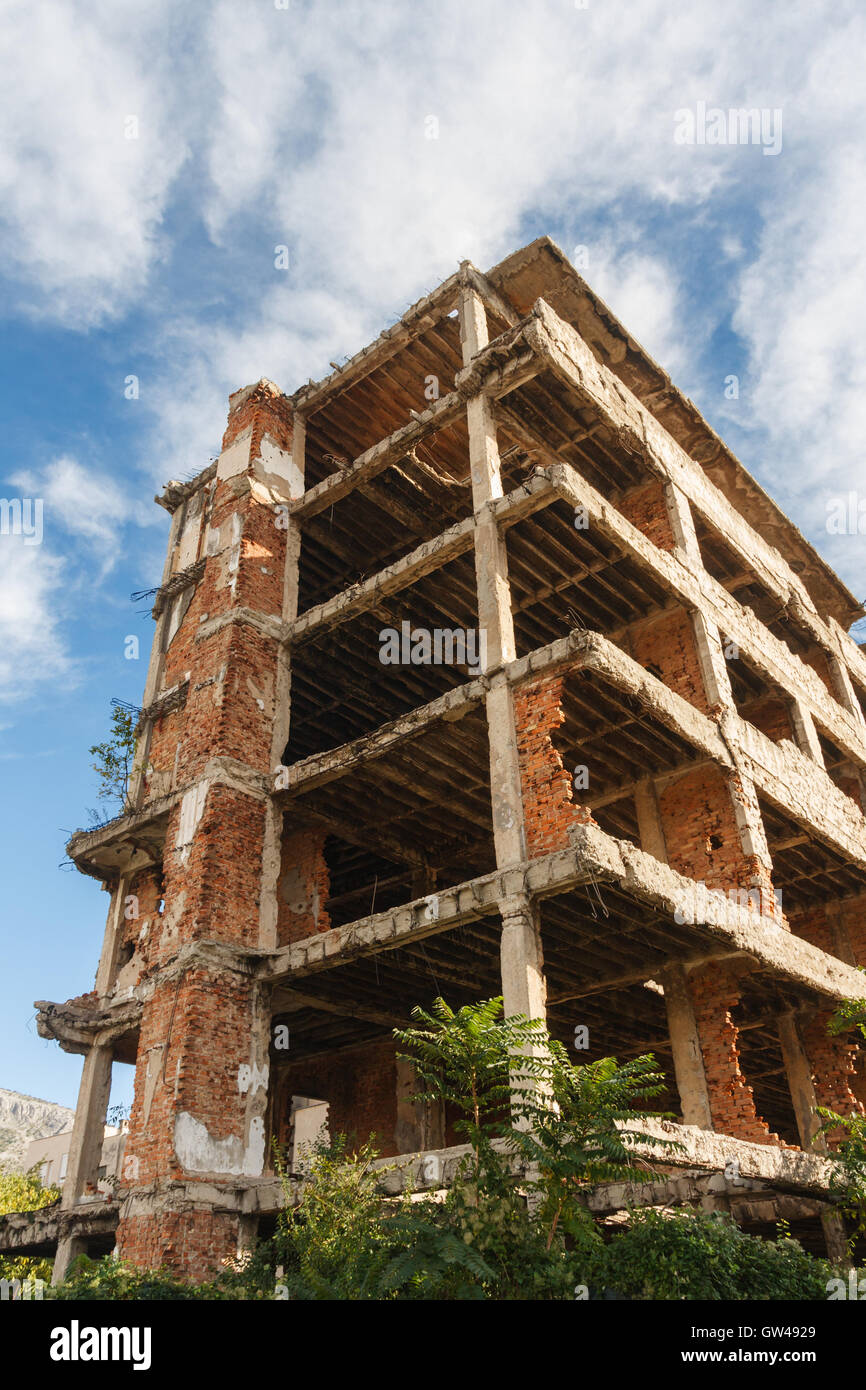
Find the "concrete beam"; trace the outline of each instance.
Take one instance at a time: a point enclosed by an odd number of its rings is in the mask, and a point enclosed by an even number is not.
[[[441,398],[406,424],[364,452],[340,473],[331,474],[305,493],[290,509],[292,515],[303,521],[321,512],[408,455],[416,444],[438,430],[454,423],[460,418],[469,400],[480,394],[495,398],[509,392],[536,374],[541,367],[525,344],[522,325],[513,331],[508,341],[503,341],[504,334],[480,350],[469,365],[456,377],[456,389]]]
[[[569,464],[552,463],[550,470],[553,486],[571,506],[584,506],[592,524],[639,565],[649,571],[660,585],[675,595],[686,608],[698,611],[735,642],[766,680],[803,703],[859,767],[866,767],[866,739],[863,726],[833,701],[820,677],[705,571],[699,574],[687,567],[682,560],[657,547]]]
[[[485,682],[480,678],[449,690],[443,695],[405,715],[383,725],[370,734],[359,737],[334,749],[310,756],[287,767],[281,766],[276,769],[274,791],[287,794],[305,792],[352,772],[355,768],[386,755],[405,742],[421,736],[442,722],[457,722],[484,700]]]
[[[414,338],[448,315],[456,305],[461,282],[459,270],[407,309],[399,320],[327,377],[302,387],[290,398],[293,407],[308,416],[323,408],[332,399],[385,363]]]
[[[536,900],[565,893],[581,883],[609,881],[661,916],[679,921],[679,931],[692,930],[697,944],[711,953],[710,940],[726,951],[751,955],[759,966],[821,998],[832,1001],[863,996],[863,974],[780,927],[771,920],[721,895],[717,896],[625,841],[615,839],[594,825],[579,825],[572,830],[573,847],[474,879],[391,910],[310,936],[261,958],[256,973],[266,979],[298,978],[444,931],[498,912],[505,901],[524,895]]]

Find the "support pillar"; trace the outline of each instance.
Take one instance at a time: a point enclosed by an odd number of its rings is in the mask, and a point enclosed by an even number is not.
[[[538,909],[528,898],[521,896],[504,900],[500,906],[503,923],[500,958],[505,1017],[518,1014],[535,1019],[545,1019],[546,983],[543,967],[543,957]]]
[[[789,710],[796,743],[801,752],[813,759],[821,768],[825,768],[825,761],[812,714],[800,700],[794,698],[789,703]]]
[[[85,1056],[70,1146],[68,1165],[61,1198],[61,1212],[73,1209],[84,1192],[86,1183],[96,1183],[104,1136],[105,1117],[110,1093],[114,1044],[92,1046]],[[85,1248],[83,1241],[72,1235],[59,1241],[52,1277],[54,1283],[62,1281],[72,1259]]]
[[[685,970],[681,964],[671,964],[661,973],[676,1080],[682,1111],[682,1123],[708,1130],[713,1130],[712,1115],[700,1041]]]
[[[814,1113],[818,1102],[809,1061],[794,1013],[787,1013],[779,1016],[777,1023],[782,1055],[792,1099],[801,1147],[804,1151],[827,1152],[826,1138],[820,1132],[820,1118]],[[850,1265],[844,1217],[838,1211],[826,1210],[821,1217],[828,1257],[833,1264],[839,1266]]]
[[[663,863],[668,863],[668,852],[653,779],[648,777],[638,782],[635,791],[635,804],[638,823],[641,849]]]
[[[414,1101],[409,1098],[422,1088],[414,1065],[409,1059],[398,1057],[396,1063],[397,1120],[395,1131],[395,1145],[398,1153],[411,1153],[444,1148],[444,1110],[441,1102],[428,1102]]]

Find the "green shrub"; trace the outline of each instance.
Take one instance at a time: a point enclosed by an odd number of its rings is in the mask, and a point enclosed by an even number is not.
[[[796,1240],[786,1237],[770,1242],[745,1233],[727,1215],[698,1212],[669,1215],[653,1210],[634,1212],[629,1230],[617,1235],[591,1260],[587,1260],[577,1282],[614,1291],[621,1295],[644,1300],[827,1300],[827,1282],[835,1275],[828,1262],[806,1253]]]

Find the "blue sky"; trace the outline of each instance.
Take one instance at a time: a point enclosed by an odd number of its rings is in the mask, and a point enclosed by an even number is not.
[[[108,900],[96,882],[60,868],[66,836],[100,806],[87,748],[106,735],[112,697],[139,702],[153,624],[129,594],[158,584],[169,518],[150,499],[167,480],[197,473],[218,450],[229,392],[264,375],[290,391],[363,345],[467,256],[484,269],[544,231],[570,255],[585,246],[585,276],[860,596],[865,597],[864,536],[827,534],[829,502],[851,489],[866,497],[862,443],[866,427],[866,264],[861,252],[866,183],[862,74],[866,19],[860,3],[657,0],[441,0],[437,5],[255,0],[176,6],[165,0],[8,0],[0,16],[0,43],[10,56],[0,114],[1,498],[43,499],[43,540],[0,534],[0,866],[2,889],[0,1085],[74,1105],[81,1063],[35,1035],[33,999],[64,999],[92,988]],[[766,155],[761,144],[676,142],[677,114],[700,107],[780,112],[781,149]],[[115,1098],[129,1098],[131,1068],[120,1068]],[[123,657],[128,634],[142,638],[139,661]],[[289,270],[275,268],[275,247],[289,247]],[[725,378],[739,377],[739,398],[725,398]],[[124,395],[129,375],[139,379],[137,400]]]

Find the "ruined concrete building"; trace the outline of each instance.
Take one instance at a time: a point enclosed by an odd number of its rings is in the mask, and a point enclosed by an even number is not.
[[[847,634],[861,605],[546,237],[482,274],[468,262],[356,356],[288,397],[266,379],[232,395],[220,457],[191,482],[170,483],[159,501],[172,517],[127,813],[71,839],[68,855],[112,895],[94,992],[63,1004],[40,1003],[39,1031],[85,1059],[63,1207],[39,1220],[61,1271],[76,1250],[117,1247],[122,1258],[200,1277],[263,1230],[280,1202],[270,1143],[295,1137],[311,1105],[334,1132],[377,1133],[385,1155],[414,1154],[434,1183],[446,1181],[456,1142],[450,1114],[412,1104],[412,1071],[396,1058],[392,1030],[439,993],[454,1005],[503,993],[507,1012],[539,1017],[582,1058],[655,1053],[684,1149],[628,1194],[630,1202],[686,1202],[730,1211],[746,1230],[771,1233],[782,1216],[813,1250],[841,1239],[813,1107],[862,1110],[866,1083],[850,1038],[827,1036],[826,1021],[841,999],[862,996],[866,948],[866,656]],[[122,1182],[114,1204],[91,1197],[113,1062],[135,1064],[135,1093]],[[626,1200],[622,1186],[595,1190],[592,1209],[609,1220]]]

